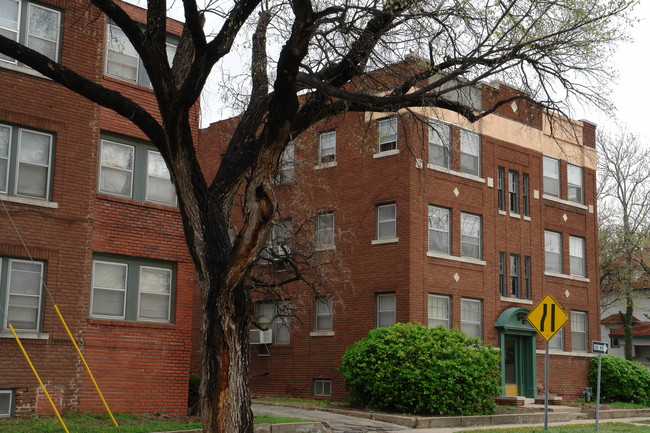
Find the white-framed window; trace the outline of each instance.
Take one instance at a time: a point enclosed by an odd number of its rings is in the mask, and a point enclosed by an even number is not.
[[[43,295],[43,286],[45,267],[45,262],[0,257],[0,314],[3,329],[7,329],[10,323],[16,330],[29,331],[39,331],[41,326]]]
[[[461,298],[461,331],[465,333],[468,336],[474,338],[482,338],[482,301],[477,299]]]
[[[389,151],[397,149],[397,117],[391,117],[389,118],[380,120],[378,123],[378,153]]]
[[[334,213],[329,212],[317,215],[317,219],[316,242],[317,248],[326,249],[335,247],[334,225]]]
[[[150,81],[139,55],[122,29],[111,22],[107,23],[106,37],[105,74],[113,77],[147,87],[151,87]],[[167,62],[171,65],[176,52],[177,42],[173,37],[167,37],[166,46]]]
[[[0,193],[31,198],[49,200],[50,196],[54,145],[54,136],[51,134],[6,124],[0,124]]]
[[[173,265],[132,258],[118,258],[97,256],[93,261],[93,271],[91,287],[91,294],[90,317],[117,320],[158,322],[171,323],[173,282],[174,274]]]
[[[14,398],[14,390],[10,389],[0,389],[0,418],[5,418],[13,416]]]
[[[333,328],[333,322],[332,297],[317,297],[315,303],[315,318],[314,331],[331,331]]]
[[[319,134],[318,159],[318,164],[325,164],[337,161],[336,160],[336,131],[329,131],[327,132],[323,132]]]
[[[0,0],[0,35],[21,43],[34,50],[56,61],[60,58],[61,12],[50,7],[28,1],[12,0]],[[0,53],[0,62],[17,64],[16,60]]]
[[[289,301],[279,301],[275,302],[269,301],[256,302],[256,323],[259,328],[263,330],[272,330],[272,342],[279,345],[286,344],[290,344],[291,324],[291,310]]]
[[[569,236],[570,267],[570,274],[572,275],[586,277],[585,242],[584,238],[572,236]]]
[[[543,156],[543,180],[544,194],[559,198],[560,196],[560,160],[546,156]]]
[[[391,204],[377,205],[377,224],[376,231],[378,240],[383,239],[390,239],[396,237],[396,203],[389,203]]]
[[[449,329],[451,325],[451,312],[450,314],[451,306],[450,297],[441,295],[428,294],[428,327],[433,328],[438,326],[442,326]]]
[[[100,159],[98,192],[105,194],[145,202],[170,206],[176,206],[177,202],[176,192],[171,180],[171,176],[164,160],[158,151],[148,145],[139,142],[104,138],[100,142]]]
[[[451,127],[450,125],[435,119],[429,119],[429,164],[449,169],[451,168]]]
[[[428,251],[446,254],[451,254],[450,243],[450,210],[446,208],[430,205],[429,204],[428,213]]]
[[[567,164],[568,200],[575,203],[584,204],[584,185],[583,168],[581,167],[570,164]]]
[[[588,352],[588,338],[587,313],[579,311],[571,311],[571,327],[572,351]]]
[[[376,294],[376,305],[377,327],[386,327],[394,325],[396,322],[396,295],[393,293]]]
[[[549,272],[562,273],[562,238],[560,233],[547,230],[545,230],[545,270]]]
[[[294,178],[295,164],[295,145],[293,141],[292,141],[287,144],[281,156],[278,166],[278,170],[276,176],[276,184],[284,184],[293,182]]]
[[[313,379],[313,396],[331,396],[332,382],[328,379]]]
[[[564,329],[566,328],[562,327],[549,341],[549,349],[558,350],[564,351]]]
[[[509,208],[510,212],[515,214],[519,214],[519,173],[510,169],[509,174],[508,190],[509,192]]]
[[[481,176],[481,148],[480,135],[469,130],[461,129],[460,132],[460,168],[461,172],[477,176]]]
[[[481,216],[467,213],[461,213],[461,256],[470,258],[481,259]]]

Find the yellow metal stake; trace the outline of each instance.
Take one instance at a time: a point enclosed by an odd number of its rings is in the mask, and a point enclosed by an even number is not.
[[[94,377],[85,359],[76,342],[69,329],[57,305],[54,303],[54,308],[68,335],[73,344],[85,367],[96,389],[98,394],[102,401],[105,408],[113,423],[119,431],[119,426],[114,417],[106,402]]]
[[[66,426],[58,411],[47,390],[41,380],[37,372],[24,348],[12,325],[8,324],[9,327],[15,339],[27,361],[35,376],[44,392],[65,432],[70,433]]]

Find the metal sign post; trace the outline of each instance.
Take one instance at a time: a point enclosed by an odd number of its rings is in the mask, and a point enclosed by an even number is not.
[[[600,400],[601,376],[601,365],[602,355],[608,353],[608,344],[604,342],[592,341],[592,352],[598,354],[597,382],[596,407],[596,416],[595,421],[596,431],[599,432],[599,422]]]
[[[530,311],[526,318],[532,326],[536,329],[538,333],[545,341],[545,377],[544,430],[548,431],[548,399],[549,365],[549,340],[566,324],[568,317],[566,313],[549,293]]]

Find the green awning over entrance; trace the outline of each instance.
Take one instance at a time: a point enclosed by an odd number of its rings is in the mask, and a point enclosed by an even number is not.
[[[495,327],[503,331],[508,334],[531,335],[535,335],[537,332],[533,326],[525,319],[530,310],[524,308],[512,307],[502,312],[495,324]]]

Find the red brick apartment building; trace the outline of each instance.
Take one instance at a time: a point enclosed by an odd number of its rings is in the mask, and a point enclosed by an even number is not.
[[[580,397],[588,381],[589,341],[599,337],[599,307],[595,181],[595,126],[586,122],[551,120],[540,108],[516,101],[474,125],[446,110],[423,109],[409,114],[350,113],[331,118],[297,137],[282,162],[280,192],[284,230],[300,225],[290,219],[310,205],[315,211],[313,237],[317,249],[337,252],[349,274],[349,281],[330,288],[335,295],[317,298],[311,291],[293,292],[284,305],[300,304],[291,320],[281,320],[281,305],[257,300],[257,321],[266,324],[267,331],[252,330],[252,341],[257,344],[251,350],[251,385],[253,395],[284,395],[341,399],[347,394],[338,368],[345,349],[376,327],[405,321],[457,328],[501,349],[502,394],[532,397],[543,392],[545,344],[524,317],[543,296],[550,293],[570,316],[567,326],[550,342],[550,393],[569,399]],[[232,120],[213,124],[201,134],[201,148],[227,139]],[[478,104],[512,90],[496,83],[471,90],[471,98]],[[215,161],[204,159],[207,171],[214,170]],[[299,195],[300,209],[291,206]],[[216,154],[208,147],[203,155]]]
[[[63,411],[102,412],[103,407],[52,306],[56,302],[86,357],[112,411],[118,412],[186,414],[194,286],[193,268],[185,246],[175,194],[162,159],[137,128],[119,116],[76,95],[10,58],[0,55],[0,201],[0,416],[51,413],[50,406],[6,325],[11,321],[57,407]],[[96,82],[125,94],[154,111],[155,99],[139,59],[122,32],[83,0],[9,0],[2,10],[3,35],[16,38]],[[183,25],[169,20],[169,53],[174,52],[174,34],[179,35]],[[137,19],[144,21],[146,11],[127,4],[120,5]]]

